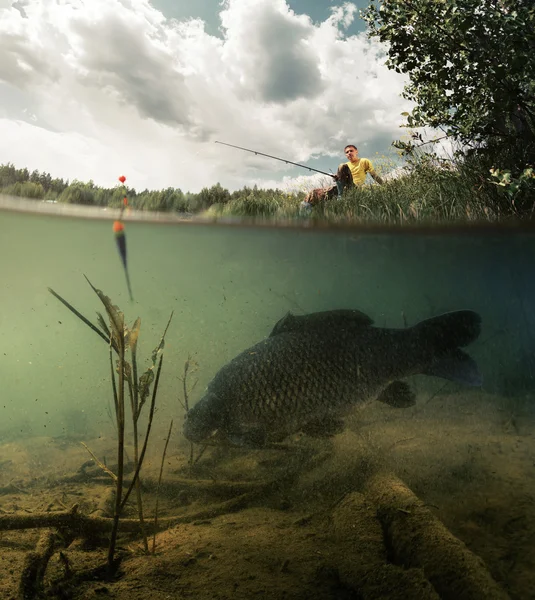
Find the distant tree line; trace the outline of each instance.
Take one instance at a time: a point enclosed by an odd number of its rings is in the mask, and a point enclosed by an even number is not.
[[[52,177],[49,173],[34,171],[30,172],[27,168],[18,169],[11,163],[0,165],[0,193],[38,200],[50,200],[62,203],[118,208],[122,205],[125,189],[121,186],[106,188],[95,185],[92,180],[86,183],[76,180],[71,181]],[[168,188],[161,190],[145,190],[138,192],[132,188],[126,188],[129,205],[136,210],[187,213],[196,213],[207,209],[214,204],[225,205],[231,201],[250,197],[253,193],[255,198],[270,197],[281,194],[280,190],[260,190],[256,187],[245,187],[241,190],[230,192],[219,184],[204,188],[198,193],[184,192],[178,188]]]

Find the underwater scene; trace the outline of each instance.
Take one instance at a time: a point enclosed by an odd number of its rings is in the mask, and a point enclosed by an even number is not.
[[[492,228],[393,230],[318,227],[306,218],[291,225],[125,218],[128,239],[105,210],[64,212],[52,206],[39,212],[0,210],[0,378],[0,599],[251,599],[535,599],[535,279],[533,275],[535,231]]]

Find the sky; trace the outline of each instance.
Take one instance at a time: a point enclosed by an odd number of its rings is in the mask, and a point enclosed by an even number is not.
[[[94,182],[112,188],[123,173],[129,185],[139,190],[171,187],[193,192],[218,183],[232,191],[247,186],[290,188],[308,188],[329,178],[309,178],[309,171],[214,143],[219,140],[331,172],[344,160],[343,147],[349,143],[357,144],[361,156],[380,162],[383,155],[392,156],[391,142],[405,135],[401,113],[412,107],[401,95],[405,77],[385,68],[385,46],[367,38],[359,12],[367,3],[324,0],[109,0],[0,0],[0,162],[48,172],[54,177]]]

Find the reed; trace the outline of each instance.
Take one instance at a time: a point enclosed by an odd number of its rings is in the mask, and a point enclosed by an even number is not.
[[[139,475],[147,449],[155,411],[158,386],[162,368],[165,339],[173,314],[170,317],[158,344],[152,352],[149,366],[138,378],[138,342],[142,320],[138,317],[130,328],[126,323],[124,313],[103,292],[95,287],[86,277],[90,286],[104,306],[108,319],[108,323],[102,314],[97,312],[97,325],[94,324],[55,291],[48,287],[50,293],[55,297],[103,340],[108,344],[114,412],[113,416],[117,437],[117,472],[113,473],[106,466],[101,468],[115,481],[115,496],[113,522],[108,551],[108,571],[111,576],[117,567],[115,555],[120,520],[131,492],[135,489],[139,521],[145,551],[149,552],[148,540],[145,526],[140,479]],[[127,399],[129,400],[134,452],[134,475],[128,487],[124,489],[126,406]],[[150,397],[148,420],[141,447],[139,419]],[[84,444],[93,457],[93,452]]]

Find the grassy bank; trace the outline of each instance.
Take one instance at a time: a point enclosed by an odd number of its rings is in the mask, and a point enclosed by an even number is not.
[[[483,221],[490,222],[514,219],[532,219],[535,202],[535,177],[532,169],[525,169],[523,176],[512,177],[507,170],[492,171],[493,161],[480,156],[454,161],[446,161],[423,153],[404,167],[379,164],[376,171],[386,180],[383,185],[369,183],[346,191],[342,200],[321,201],[310,211],[304,211],[301,205],[309,189],[291,193],[280,190],[245,187],[230,193],[218,183],[197,193],[183,192],[179,189],[171,188],[156,191],[127,189],[129,204],[135,210],[199,215],[218,218],[235,217],[274,219],[312,218],[334,223],[351,222],[397,225],[434,222],[438,223]],[[39,200],[53,200],[59,203],[89,205],[113,208],[122,206],[123,188],[102,188],[90,182],[52,180],[48,174],[15,169],[13,165],[0,166],[0,192]],[[326,176],[324,185],[333,185],[332,180]]]
[[[474,169],[467,163],[455,166],[438,165],[425,161],[420,161],[395,176],[387,179],[383,185],[369,184],[345,191],[342,201],[335,199],[319,203],[309,212],[303,211],[300,205],[305,196],[305,192],[294,195],[273,191],[250,190],[248,194],[236,197],[223,204],[214,204],[204,214],[214,216],[257,217],[272,218],[290,218],[308,216],[334,222],[357,222],[391,224],[417,223],[422,222],[496,221],[513,218],[531,219],[535,197],[528,187],[511,193],[511,189],[493,183],[490,176],[484,177],[479,169]]]

